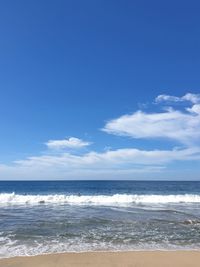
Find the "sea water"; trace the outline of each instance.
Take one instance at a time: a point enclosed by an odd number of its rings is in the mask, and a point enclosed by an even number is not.
[[[200,249],[200,182],[136,181],[9,181],[0,181],[0,257],[9,257],[21,255],[34,255],[48,253],[90,251],[159,250]]]

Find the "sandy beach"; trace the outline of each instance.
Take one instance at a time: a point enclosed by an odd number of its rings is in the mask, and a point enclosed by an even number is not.
[[[0,259],[0,265],[2,267],[65,267],[71,267],[75,266],[80,267],[130,267],[194,267],[200,267],[200,251],[147,251],[145,252],[142,251],[138,252],[99,252],[77,253],[72,253],[54,254],[37,256],[21,257],[17,257],[6,259]]]

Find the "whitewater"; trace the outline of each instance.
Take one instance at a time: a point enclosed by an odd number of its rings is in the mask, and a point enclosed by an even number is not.
[[[47,253],[93,251],[162,250],[176,250],[195,249],[200,250],[200,182],[123,181],[32,181],[28,182],[22,181],[0,182],[0,258],[8,257],[40,254]]]
[[[136,194],[132,195],[123,194],[105,195],[66,195],[60,194],[38,195],[23,195],[17,194],[13,193],[0,193],[0,205],[4,205],[30,204],[60,204],[64,203],[72,205],[121,205],[125,204],[130,205],[134,203],[139,204],[139,203],[144,204],[152,203],[157,204],[162,203],[160,204],[175,203],[200,203],[200,195],[191,194],[175,195],[140,195]]]

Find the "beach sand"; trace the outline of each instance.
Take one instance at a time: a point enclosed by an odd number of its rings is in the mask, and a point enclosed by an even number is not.
[[[7,259],[0,259],[0,267],[75,267],[73,266],[82,267],[147,267],[200,267],[200,251],[139,251],[137,252],[99,252],[77,253],[73,253],[53,254],[37,256],[20,257],[16,257]]]

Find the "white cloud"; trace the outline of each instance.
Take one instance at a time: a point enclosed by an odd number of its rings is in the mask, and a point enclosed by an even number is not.
[[[168,108],[165,112],[151,113],[147,113],[140,111],[135,112],[131,114],[124,115],[118,118],[108,121],[102,130],[108,133],[123,136],[128,136],[134,138],[141,138],[146,139],[155,138],[165,138],[178,141],[183,144],[188,146],[200,142],[200,104],[194,104],[191,108],[189,107],[184,111],[179,110],[175,110],[172,108]],[[194,103],[198,101],[199,95],[187,94],[180,99],[185,99],[189,100]],[[165,100],[170,99],[174,101],[178,101],[177,97],[161,95],[157,99],[157,101]]]
[[[49,140],[46,144],[48,148],[57,150],[62,149],[68,148],[75,149],[81,148],[84,147],[88,146],[92,143],[84,141],[78,138],[72,137],[68,138],[70,139],[56,140]]]
[[[171,150],[141,150],[133,148],[122,148],[124,149],[110,150],[105,152],[99,153],[94,151],[81,155],[77,155],[69,153],[63,153],[57,156],[47,155],[32,157],[22,160],[15,161],[15,165],[22,167],[30,167],[41,166],[45,167],[56,166],[62,166],[73,169],[74,168],[90,168],[94,169],[98,168],[102,169],[109,168],[120,168],[127,167],[130,163],[132,166],[137,165],[161,165],[176,160],[195,160],[200,159],[200,149],[196,148],[192,148],[182,149],[175,148]]]
[[[200,103],[200,94],[194,94],[188,93],[182,97],[183,100],[188,101],[189,101],[194,104]]]
[[[173,102],[177,102],[182,101],[182,98],[174,96],[166,95],[160,95],[156,97],[155,102],[157,103],[166,101]]]
[[[187,108],[187,111],[194,113],[200,114],[200,104],[194,104],[191,108]]]
[[[88,176],[94,178],[101,178],[101,174],[107,176],[107,179],[118,176],[125,179],[125,178],[130,177],[135,173],[155,173],[163,171],[165,165],[171,162],[176,161],[192,160],[192,161],[200,159],[200,149],[195,148],[164,150],[154,150],[150,151],[131,148],[125,148],[123,149],[111,150],[99,153],[94,151],[81,155],[77,155],[69,153],[62,153],[59,155],[46,155],[31,157],[24,160],[15,161],[11,166],[5,165],[0,165],[0,178],[11,177],[24,177],[27,179],[70,179],[74,178],[79,179],[85,178]]]
[[[183,95],[185,96],[179,97],[168,95],[160,95],[156,97],[155,102],[158,103],[167,101],[168,102],[179,102],[188,101],[194,104],[200,103],[200,94],[196,94],[188,93],[187,94]]]
[[[156,138],[166,138],[170,140],[177,141],[183,147],[162,150],[157,148],[150,150],[131,148],[112,149],[111,146],[101,152],[93,151],[87,152],[84,150],[79,151],[79,154],[75,153],[76,149],[82,148],[90,145],[92,143],[73,137],[62,140],[49,140],[46,144],[49,149],[57,150],[57,153],[49,154],[49,151],[40,156],[36,156],[28,157],[22,160],[17,160],[8,165],[0,165],[0,179],[111,179],[115,178],[126,179],[144,177],[148,180],[150,176],[154,180],[156,173],[162,173],[161,179],[171,163],[177,162],[196,161],[200,161],[200,103],[199,95],[191,94],[187,94],[181,97],[162,95],[158,97],[156,101],[160,103],[164,101],[178,102],[186,100],[191,105],[182,110],[175,110],[171,107],[164,111],[155,113],[148,113],[139,110],[131,114],[124,115],[118,118],[108,121],[102,131],[115,135],[128,136],[132,138],[143,138],[147,139]]]

